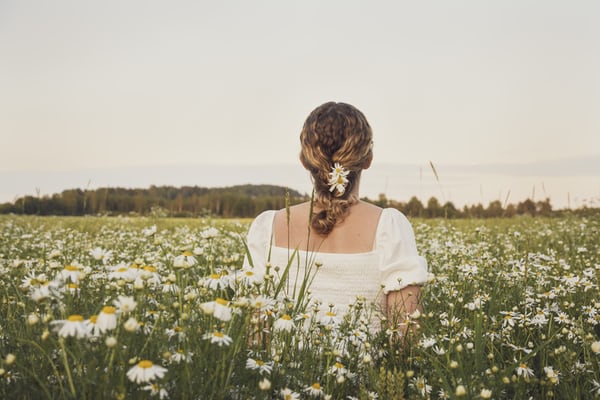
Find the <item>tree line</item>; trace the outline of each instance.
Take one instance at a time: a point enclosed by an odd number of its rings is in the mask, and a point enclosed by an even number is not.
[[[0,204],[0,214],[57,215],[71,216],[94,215],[120,215],[127,214],[184,217],[194,217],[211,216],[229,218],[251,218],[268,209],[282,209],[287,203],[291,205],[310,200],[309,196],[283,187],[271,185],[239,185],[225,188],[210,188],[194,186],[175,187],[171,186],[152,186],[148,189],[102,188],[91,190],[71,189],[49,196],[24,196],[11,203]],[[362,198],[378,206],[396,208],[409,217],[426,218],[493,218],[523,215],[547,217],[562,214],[565,210],[553,210],[549,199],[538,201],[527,199],[516,204],[503,204],[499,201],[492,201],[485,207],[481,204],[469,205],[459,209],[451,202],[440,203],[437,198],[432,197],[424,204],[416,196],[405,202],[391,200],[382,194],[376,199]],[[599,213],[600,209],[586,207],[571,211],[583,215]]]

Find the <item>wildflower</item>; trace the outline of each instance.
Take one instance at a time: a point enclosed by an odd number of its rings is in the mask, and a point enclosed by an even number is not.
[[[211,343],[215,343],[219,346],[222,347],[220,346],[226,345],[226,346],[230,345],[233,341],[231,337],[219,331],[215,331],[211,333],[207,333],[202,337],[205,339],[210,339]]]
[[[274,331],[281,331],[290,332],[294,327],[294,322],[290,316],[291,315],[285,314],[284,315],[274,322],[273,327]]]
[[[558,372],[554,371],[553,367],[551,366],[547,366],[543,368],[545,373],[546,373],[546,376],[552,384],[558,384],[559,380],[559,376]]]
[[[413,378],[411,383],[410,386],[411,386],[418,390],[418,391],[421,395],[422,396],[428,396],[433,388],[429,384],[428,386],[426,379],[423,377],[419,377],[417,378]]]
[[[98,316],[95,322],[95,326],[99,329],[101,333],[103,333],[109,330],[112,330],[116,328],[117,324],[116,308],[112,306],[105,306],[101,311]]]
[[[31,326],[36,324],[39,322],[39,318],[36,313],[32,313],[28,315],[27,320],[27,324]]]
[[[269,390],[271,387],[271,383],[267,378],[263,378],[259,383],[258,385],[260,390],[265,391]]]
[[[246,368],[253,370],[258,370],[260,374],[266,373],[269,374],[271,373],[273,366],[274,362],[265,362],[261,360],[250,358],[248,358],[246,362]]]
[[[340,196],[344,194],[346,186],[349,182],[347,178],[349,172],[339,163],[335,163],[331,171],[328,175],[329,178],[328,183],[330,187],[330,192],[336,190]]]
[[[533,370],[527,366],[527,364],[523,362],[522,361],[516,369],[517,374],[518,376],[522,376],[526,378],[532,377],[534,374]]]
[[[80,275],[81,271],[80,272],[80,267],[76,265],[68,265],[64,267],[64,269],[60,272],[60,276],[65,280],[69,280],[74,283],[78,283]]]
[[[5,364],[8,365],[9,365],[13,364],[16,359],[16,356],[14,354],[10,353],[6,355],[5,360]]]
[[[120,311],[124,313],[128,313],[132,311],[136,308],[137,304],[133,297],[127,296],[123,296],[119,295],[117,301],[116,299],[113,303]]]
[[[288,388],[283,388],[280,393],[283,400],[299,400],[301,395],[293,391]]]
[[[151,396],[155,396],[158,395],[160,400],[162,400],[168,398],[168,394],[167,390],[156,383],[149,383],[149,384],[141,388],[142,390],[149,391]]]
[[[333,311],[329,311],[320,319],[321,324],[326,325],[337,325],[340,323],[340,319],[336,316],[338,315]]]
[[[203,303],[200,306],[204,313],[211,315],[218,319],[222,321],[227,321],[231,320],[232,316],[231,311],[229,307],[229,302],[221,298],[218,298],[214,301]]]
[[[596,354],[600,354],[600,341],[596,341],[591,344],[591,350]]]
[[[142,230],[142,234],[145,236],[150,236],[154,235],[157,231],[157,229],[156,225],[153,225],[151,226]]]
[[[62,337],[68,337],[73,336],[77,338],[83,338],[88,335],[88,331],[85,325],[83,316],[76,314],[70,316],[65,320],[60,320],[52,321],[51,324],[58,326],[54,329],[58,331],[58,335]]]
[[[250,298],[250,306],[255,309],[261,311],[270,311],[272,310],[275,303],[275,300],[271,298],[263,296],[264,295],[259,295]]]
[[[117,342],[117,339],[113,336],[108,336],[105,340],[105,344],[108,348],[112,348],[116,346]]]
[[[321,387],[320,383],[316,382],[311,385],[306,387],[304,390],[308,395],[318,397],[323,395],[323,391]]]
[[[175,257],[175,258],[173,262],[173,266],[176,268],[188,268],[197,264],[197,261],[192,252],[187,251],[185,252],[179,256]]]
[[[436,344],[436,339],[433,337],[428,337],[430,338],[425,338],[420,341],[420,345],[425,349],[431,347]]]
[[[191,358],[193,354],[194,353],[188,352],[186,353],[183,349],[179,349],[175,352],[169,357],[171,361],[177,363],[181,363],[182,361],[186,361],[191,362]]]
[[[329,374],[340,376],[344,375],[348,372],[347,370],[342,363],[338,362],[337,362],[328,370]]]
[[[480,397],[483,399],[490,399],[492,395],[492,391],[488,389],[483,388],[480,393]]]
[[[137,331],[139,327],[139,323],[138,322],[134,317],[130,317],[124,324],[124,329],[128,332],[133,332]]]
[[[212,239],[218,236],[219,232],[216,228],[212,227],[211,227],[202,231],[200,235],[203,239]]]
[[[100,261],[107,262],[110,258],[112,255],[112,251],[106,250],[101,249],[103,248],[97,247],[89,251],[90,254],[95,260]]]
[[[133,382],[138,383],[144,383],[149,382],[157,378],[162,378],[167,371],[167,369],[160,366],[154,365],[152,361],[148,360],[141,360],[136,365],[129,369],[127,373],[127,377]]]
[[[244,284],[248,286],[251,286],[260,284],[264,281],[264,277],[260,274],[258,274],[251,268],[247,267],[247,268],[242,269],[239,274],[239,278],[242,282]]]
[[[456,388],[455,393],[457,397],[460,397],[466,395],[466,388],[462,385],[458,385]]]

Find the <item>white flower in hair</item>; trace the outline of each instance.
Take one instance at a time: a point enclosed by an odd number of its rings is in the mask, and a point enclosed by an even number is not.
[[[344,194],[346,186],[349,182],[346,176],[350,173],[339,163],[335,163],[332,170],[329,174],[329,179],[328,183],[330,186],[330,192],[337,190],[340,195]]]

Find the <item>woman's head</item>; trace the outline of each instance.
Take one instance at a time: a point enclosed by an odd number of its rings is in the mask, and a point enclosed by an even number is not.
[[[343,220],[348,211],[349,206],[358,200],[356,190],[361,171],[369,166],[372,159],[372,130],[364,115],[357,109],[349,104],[332,102],[328,102],[318,107],[310,113],[304,124],[300,137],[301,145],[300,161],[311,174],[313,179],[317,204],[321,211],[313,216],[312,226],[317,232],[325,235],[329,233],[337,222]],[[346,177],[347,181],[342,190],[332,186],[330,182],[335,164],[341,165],[347,173]]]

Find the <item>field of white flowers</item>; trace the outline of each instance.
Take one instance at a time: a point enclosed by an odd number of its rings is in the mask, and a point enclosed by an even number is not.
[[[370,305],[358,298],[348,315],[322,318],[306,296],[293,299],[279,281],[287,266],[273,266],[265,281],[242,267],[248,222],[130,218],[75,218],[3,216],[0,225],[0,399],[134,399],[138,398],[177,399],[398,399],[407,398],[580,399],[600,397],[600,294],[598,283],[600,268],[600,217],[589,218],[413,221],[419,250],[427,259],[435,278],[423,291],[423,312],[410,320],[419,326],[414,337],[402,342],[393,329],[370,330]]]

